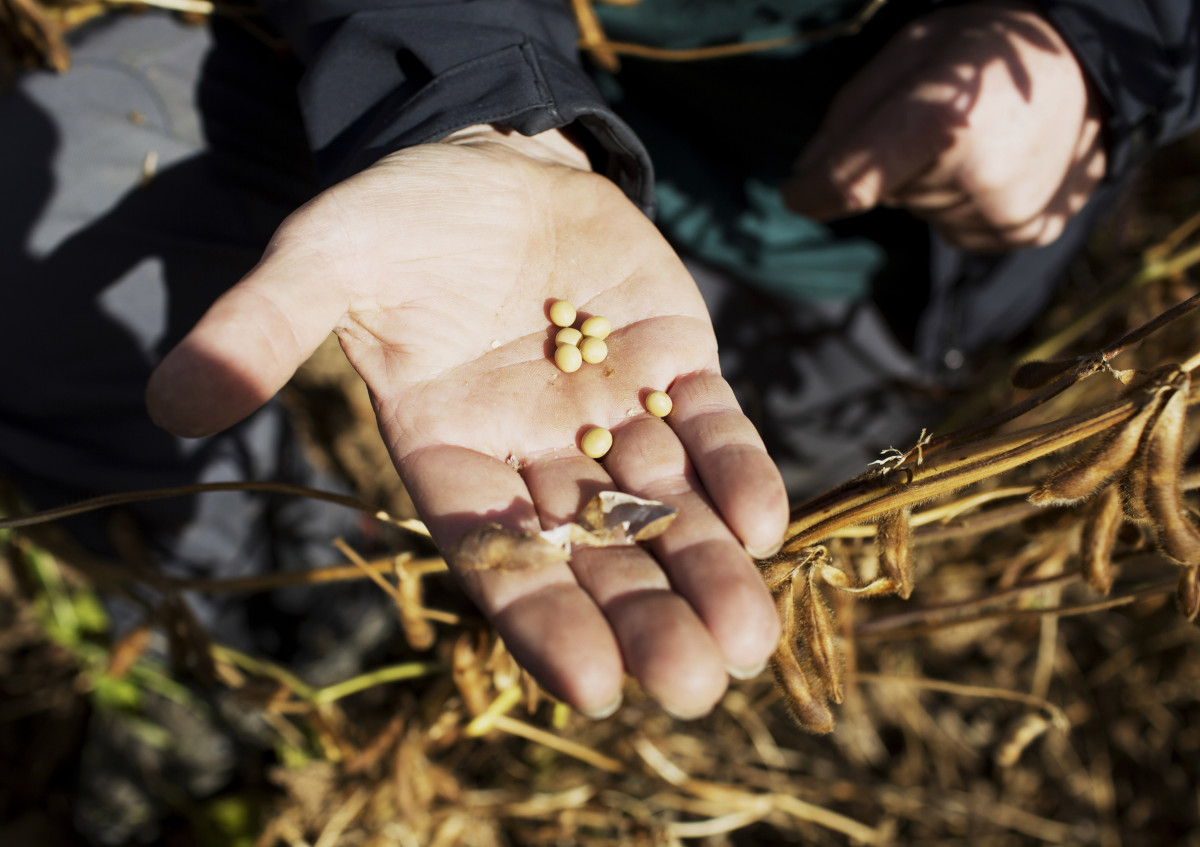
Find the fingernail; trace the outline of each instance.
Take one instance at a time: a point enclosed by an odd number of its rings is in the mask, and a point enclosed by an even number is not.
[[[780,551],[783,545],[783,539],[780,539],[777,543],[770,547],[762,550],[756,550],[747,545],[745,548],[749,555],[756,559],[765,559],[773,556]]]
[[[578,710],[580,714],[589,719],[594,720],[602,720],[615,714],[623,703],[623,694],[618,694],[615,700],[606,707],[594,711]]]
[[[755,666],[750,668],[743,668],[727,667],[726,670],[730,676],[740,680],[746,680],[755,678],[764,671],[769,661],[765,660]]]

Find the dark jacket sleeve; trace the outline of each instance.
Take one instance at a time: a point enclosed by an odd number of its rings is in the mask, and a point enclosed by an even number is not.
[[[1146,158],[1156,148],[1174,140],[1200,124],[1200,3],[1195,0],[1038,0],[1072,48],[1108,107],[1109,176],[1118,179]]]
[[[575,20],[565,0],[262,0],[268,16],[306,66],[299,97],[320,177],[330,184],[363,169],[390,151],[437,140],[462,127],[485,123],[506,124],[526,136],[572,124],[585,133],[594,166],[614,180],[648,214],[652,212],[652,170],[647,152],[630,129],[607,105],[578,61]]]

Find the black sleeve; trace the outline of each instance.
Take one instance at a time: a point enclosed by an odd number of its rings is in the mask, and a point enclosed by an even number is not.
[[[299,96],[319,174],[330,184],[367,167],[382,156],[403,147],[435,141],[460,128],[483,123],[505,124],[526,135],[572,124],[587,135],[594,166],[614,180],[647,214],[653,213],[652,174],[649,156],[632,131],[606,104],[578,60],[575,18],[564,0],[262,0],[268,16],[306,66]]]
[[[1107,134],[1110,152],[1109,177],[1118,178],[1145,159],[1156,148],[1178,138],[1200,124],[1200,2],[1196,0],[1039,0],[1051,20],[1063,34],[1108,106]]]

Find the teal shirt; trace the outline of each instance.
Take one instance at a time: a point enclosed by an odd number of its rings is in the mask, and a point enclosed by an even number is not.
[[[786,211],[778,187],[818,124],[835,92],[898,27],[893,9],[902,5],[911,17],[912,0],[891,0],[860,34],[803,43],[740,57],[683,62],[667,62],[623,56],[617,73],[594,72],[604,95],[645,141],[656,167],[657,225],[677,247],[762,288],[800,300],[863,298],[886,259],[883,248],[869,238],[850,235]],[[675,49],[760,40],[816,30],[854,19],[866,0],[769,0],[763,3],[734,0],[644,0],[630,7],[598,3],[597,10],[608,40]]]

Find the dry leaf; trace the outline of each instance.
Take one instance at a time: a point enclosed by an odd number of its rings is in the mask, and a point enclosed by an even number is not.
[[[650,540],[664,533],[675,518],[676,509],[659,501],[643,499],[626,493],[614,491],[602,491],[592,498],[579,514],[579,523],[594,536],[607,539],[609,544],[627,544]]]
[[[448,553],[447,558],[457,566],[473,570],[521,570],[546,567],[567,562],[570,556],[562,547],[548,540],[537,532],[511,530],[493,522],[486,522],[477,525],[463,535]]]
[[[449,552],[448,558],[458,566],[476,570],[518,570],[543,567],[569,561],[571,551],[578,547],[626,546],[653,539],[665,532],[676,516],[676,509],[664,503],[614,491],[601,491],[580,511],[579,522],[568,522],[552,529],[539,532],[510,530],[492,522],[481,523],[466,533]]]

